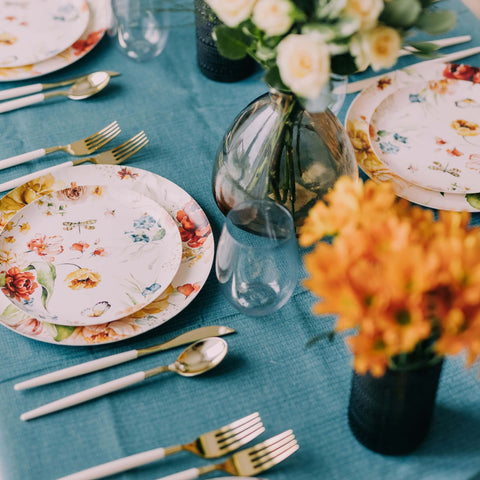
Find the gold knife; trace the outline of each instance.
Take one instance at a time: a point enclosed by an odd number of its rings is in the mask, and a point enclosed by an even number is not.
[[[235,330],[224,326],[208,326],[195,329],[180,335],[166,342],[156,345],[140,349],[135,349],[112,355],[56,371],[19,383],[14,386],[14,390],[22,390],[44,385],[79,376],[133,360],[137,358],[197,341],[208,337],[217,336],[224,336],[235,332]]]
[[[4,100],[23,96],[35,93],[54,88],[74,84],[77,80],[81,80],[87,77],[89,74],[79,76],[53,83],[38,83],[21,87],[17,87],[0,91],[0,100]],[[119,76],[120,73],[112,71],[104,71],[112,77]]]

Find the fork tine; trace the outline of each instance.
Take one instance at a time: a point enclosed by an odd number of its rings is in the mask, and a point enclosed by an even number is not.
[[[216,434],[217,439],[219,442],[224,441],[228,438],[252,426],[256,425],[261,424],[261,420],[258,412],[254,413],[254,414],[247,416],[232,423],[226,426],[221,428]]]
[[[287,439],[289,441],[295,438],[293,431],[290,429],[269,439],[268,439],[263,442],[258,444],[254,446],[249,449],[249,454],[252,455],[260,453],[263,450]]]
[[[119,153],[125,149],[130,147],[131,145],[136,143],[140,138],[146,137],[144,132],[142,131],[141,131],[133,137],[125,142],[117,146],[110,151],[114,154]]]
[[[98,137],[101,137],[105,135],[108,135],[111,130],[119,129],[119,126],[117,121],[113,122],[97,132],[85,138],[85,142],[91,142],[95,141]]]
[[[295,439],[289,446],[275,453],[271,458],[255,467],[255,474],[259,473],[271,468],[284,460],[297,451],[299,448],[299,446]]]
[[[252,427],[246,431],[241,432],[238,436],[232,437],[227,440],[224,445],[220,445],[220,448],[225,449],[223,448],[228,448],[228,451],[233,451],[244,445],[248,443],[255,438],[265,431],[263,424],[252,426]]]
[[[119,154],[114,155],[117,163],[120,163],[130,157],[141,149],[146,145],[150,142],[149,141],[146,137],[132,150],[126,151]]]
[[[218,434],[217,432],[216,436],[222,436],[223,434],[231,432],[232,430],[242,426],[252,421],[256,421],[254,422],[260,421],[260,416],[258,412],[249,415],[235,421],[219,429],[218,430]]]
[[[140,137],[131,142],[120,149],[116,150],[114,153],[115,156],[125,155],[130,153],[131,149],[132,150],[139,145],[143,143],[148,142],[146,135],[144,135]]]
[[[86,143],[87,147],[91,148],[98,149],[102,147],[107,143],[109,142],[118,135],[121,131],[121,130],[118,125],[117,126],[113,128],[108,132],[92,140],[86,141]]]

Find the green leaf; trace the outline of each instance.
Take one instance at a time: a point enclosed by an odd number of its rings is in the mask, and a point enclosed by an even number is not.
[[[271,87],[277,90],[282,91],[290,91],[290,89],[282,82],[278,68],[276,66],[266,71],[266,73],[264,77],[264,81]]]
[[[425,32],[432,35],[436,35],[445,33],[452,29],[456,24],[456,15],[454,12],[446,10],[440,10],[436,11],[423,11],[416,22],[416,27]]]
[[[42,294],[41,298],[45,309],[47,309],[48,301],[52,294],[53,294],[56,276],[56,270],[55,266],[51,263],[47,262],[32,262],[27,268],[27,270],[33,269],[36,271],[37,281],[42,288]]]
[[[340,12],[345,8],[346,4],[346,0],[318,0],[316,14],[319,19],[336,19],[340,16]]]
[[[164,238],[166,233],[166,230],[163,228],[157,231],[152,238],[152,241],[160,240]]]
[[[440,47],[437,45],[433,43],[429,42],[413,42],[409,44],[413,49],[417,50],[413,53],[416,54],[420,53],[427,54],[431,54],[437,52]]]
[[[76,327],[72,326],[55,325],[49,324],[53,326],[56,331],[56,335],[54,336],[54,340],[58,342],[59,342],[67,338],[72,335],[75,330]]]
[[[229,27],[225,25],[217,25],[214,30],[214,37],[216,41],[216,45],[219,52],[224,57],[234,60],[243,59],[247,54],[247,49],[251,42],[250,38],[239,29]]]
[[[466,194],[466,199],[469,204],[474,208],[480,210],[480,194]]]
[[[414,25],[422,11],[422,6],[419,0],[391,0],[386,3],[383,11],[380,16],[380,20],[390,26],[397,28],[407,28]]]
[[[350,75],[359,70],[355,62],[354,57],[347,53],[342,55],[338,55],[331,57],[331,71],[340,75]]]
[[[390,135],[390,132],[389,132],[385,130],[378,130],[377,133],[378,136],[381,137],[382,137]]]
[[[5,277],[6,277],[5,273],[1,273],[0,276],[0,287],[4,287],[5,285]]]

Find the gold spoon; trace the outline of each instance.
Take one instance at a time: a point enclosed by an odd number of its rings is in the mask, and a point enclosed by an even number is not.
[[[224,339],[217,337],[210,337],[191,344],[178,357],[174,363],[165,366],[161,366],[144,371],[137,372],[71,395],[47,404],[25,413],[19,417],[23,420],[28,420],[70,407],[124,388],[144,380],[158,374],[170,371],[186,377],[190,377],[202,374],[210,370],[219,364],[224,358],[228,350],[228,345]]]
[[[2,113],[38,103],[50,98],[57,96],[65,96],[73,100],[81,100],[92,96],[104,89],[108,84],[111,77],[109,73],[104,71],[95,72],[79,79],[67,90],[62,90],[45,93],[40,93],[5,102],[0,103],[0,113]]]

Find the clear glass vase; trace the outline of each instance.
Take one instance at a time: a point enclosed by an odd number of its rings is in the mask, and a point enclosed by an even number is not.
[[[217,153],[213,174],[213,189],[215,200],[224,215],[236,204],[249,200],[267,198],[285,206],[292,214],[297,229],[301,226],[311,207],[324,196],[340,176],[347,175],[353,178],[358,178],[358,170],[353,150],[345,130],[336,116],[329,109],[315,114],[304,110],[294,95],[271,90],[253,101],[239,114],[225,134]]]

